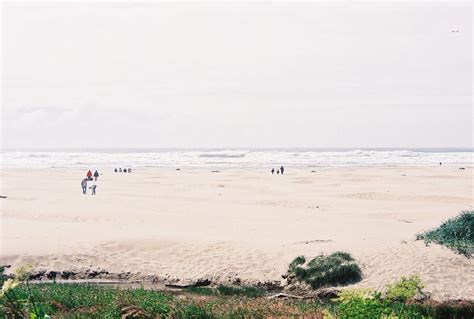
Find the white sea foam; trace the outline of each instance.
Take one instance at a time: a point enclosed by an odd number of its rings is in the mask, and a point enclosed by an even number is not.
[[[406,150],[394,149],[372,150],[368,149],[342,150],[316,150],[312,149],[284,150],[280,149],[272,150],[224,150],[194,150],[51,150],[45,151],[34,150],[4,150],[1,154],[1,164],[3,168],[18,167],[44,168],[49,167],[83,168],[90,167],[192,167],[227,166],[246,167],[268,167],[277,165],[311,167],[326,166],[393,166],[416,165],[437,165],[441,162],[445,165],[474,165],[473,149],[420,149]]]

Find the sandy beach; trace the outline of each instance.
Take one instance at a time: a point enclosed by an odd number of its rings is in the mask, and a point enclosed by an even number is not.
[[[137,169],[130,174],[114,173],[112,169],[103,170],[98,182],[97,196],[82,195],[80,183],[85,171],[77,169],[2,169],[0,173],[2,183],[1,216],[1,246],[0,263],[15,267],[28,263],[34,264],[36,269],[57,270],[103,269],[115,273],[124,272],[185,280],[207,278],[215,282],[236,282],[250,283],[281,280],[291,260],[301,254],[311,257],[323,252],[342,250],[352,253],[361,266],[364,276],[358,286],[382,289],[383,284],[411,274],[419,275],[434,299],[474,299],[474,261],[437,245],[426,246],[415,238],[415,234],[439,225],[441,221],[473,207],[473,168],[437,167],[335,168],[318,169],[312,173],[310,168],[288,168],[284,176],[270,174],[269,169],[219,168],[183,168],[179,171],[169,168]]]

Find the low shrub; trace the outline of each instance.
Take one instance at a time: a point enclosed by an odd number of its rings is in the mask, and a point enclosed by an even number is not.
[[[403,277],[398,281],[387,286],[386,294],[382,294],[371,289],[346,289],[342,290],[337,298],[333,300],[336,304],[335,308],[326,318],[332,318],[347,319],[351,318],[384,319],[425,319],[429,318],[440,319],[467,319],[474,318],[474,303],[471,301],[447,302],[438,302],[433,300],[415,301],[413,298],[419,295],[423,296],[423,285],[420,279],[416,276]]]
[[[417,240],[423,240],[427,244],[434,242],[438,244],[443,245],[458,253],[470,258],[474,255],[474,211],[463,211],[457,216],[442,223],[439,227],[423,233],[417,234]]]
[[[427,311],[423,308],[418,307],[414,305],[407,305],[408,299],[412,298],[418,293],[421,286],[421,281],[415,276],[407,278],[404,278],[388,287],[385,297],[380,293],[370,289],[346,289],[341,292],[335,301],[338,303],[337,317],[341,319],[356,318],[378,319],[383,318],[403,318],[418,319],[429,318]]]
[[[356,263],[354,259],[350,254],[343,252],[336,252],[329,255],[319,255],[307,263],[304,256],[298,256],[290,263],[288,273],[299,281],[305,282],[315,289],[327,286],[343,285],[359,281],[362,277],[362,273],[359,267]]]
[[[337,300],[339,303],[337,318],[344,319],[360,318],[375,319],[379,319],[385,314],[386,308],[379,294],[368,290],[357,290],[350,289],[342,291]]]
[[[397,283],[387,285],[387,289],[385,297],[391,300],[405,302],[410,299],[414,298],[418,294],[423,294],[422,290],[424,287],[419,276],[414,275],[407,277],[402,277]]]

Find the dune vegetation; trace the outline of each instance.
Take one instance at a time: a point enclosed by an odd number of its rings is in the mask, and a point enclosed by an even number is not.
[[[441,303],[428,300],[424,300],[423,285],[418,277],[414,276],[402,279],[395,283],[388,285],[385,293],[369,289],[342,289],[336,298],[330,299],[307,298],[278,298],[259,288],[251,287],[230,287],[226,286],[189,288],[178,292],[171,292],[128,288],[124,289],[93,284],[33,283],[29,282],[27,270],[22,269],[12,277],[1,276],[2,289],[0,297],[0,318],[189,318],[258,318],[293,317],[322,319],[351,318],[395,319],[408,318],[418,319],[427,318],[450,318],[457,319],[472,318],[474,314],[474,303],[469,301]]]
[[[474,255],[474,211],[462,211],[459,215],[444,222],[437,228],[416,235],[418,240],[424,240],[425,244],[436,243],[445,246],[458,253],[470,258]]]
[[[345,252],[335,252],[329,255],[320,255],[307,262],[305,256],[298,256],[291,262],[288,270],[289,278],[308,284],[314,289],[325,287],[340,285],[345,285],[359,281],[362,277],[362,273],[360,268],[351,255]]]

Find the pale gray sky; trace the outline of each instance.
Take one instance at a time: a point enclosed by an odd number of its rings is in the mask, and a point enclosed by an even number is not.
[[[348,2],[272,3],[213,2],[138,4],[128,3],[65,3],[33,4],[3,3],[2,14],[2,135],[4,147],[472,147],[472,2]]]

